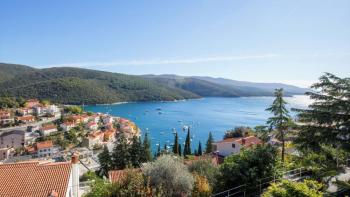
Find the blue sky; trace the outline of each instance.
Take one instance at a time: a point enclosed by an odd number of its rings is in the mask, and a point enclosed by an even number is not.
[[[301,86],[306,86],[315,81],[324,72],[331,72],[344,77],[350,75],[350,0],[283,0],[279,1],[243,0],[197,0],[157,1],[153,0],[143,1],[103,1],[77,0],[71,1],[25,0],[1,0],[0,5],[0,62],[17,63],[38,67],[63,66],[74,66],[132,74],[162,74],[167,73],[185,75],[203,75],[260,82],[284,82]]]

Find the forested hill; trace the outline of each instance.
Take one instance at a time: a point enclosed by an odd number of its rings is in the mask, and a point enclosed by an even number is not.
[[[261,87],[224,84],[217,82],[195,77],[184,77],[172,75],[162,75],[158,76],[154,75],[137,76],[85,69],[80,68],[64,67],[37,69],[31,67],[20,65],[0,63],[0,96],[10,96],[28,98],[48,99],[55,102],[70,104],[90,104],[111,103],[129,101],[165,101],[187,99],[213,96],[218,97],[260,96],[272,96],[274,91],[270,88],[269,90]],[[299,94],[304,93],[304,90],[296,87],[296,91],[288,92],[288,94]]]
[[[56,102],[70,104],[88,104],[111,103],[127,101],[149,101],[176,100],[194,98],[199,98],[199,96],[190,92],[180,89],[166,87],[153,81],[136,76],[105,72],[86,69],[65,67],[41,69],[36,69],[25,66],[1,63],[0,66],[0,96],[11,96],[27,98],[31,98],[48,99]]]

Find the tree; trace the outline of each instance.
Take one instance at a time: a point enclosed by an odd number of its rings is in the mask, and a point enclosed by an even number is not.
[[[191,149],[191,142],[190,131],[190,127],[188,127],[188,130],[185,142],[184,152],[184,156],[189,155],[191,155],[192,154]]]
[[[183,161],[178,158],[174,157],[170,155],[161,155],[157,160],[153,162],[147,163],[143,166],[142,170],[145,176],[149,178],[150,182],[150,186],[156,190],[161,187],[168,196],[185,196],[190,194],[192,190],[194,184],[194,180],[192,176],[188,171],[187,167],[183,163]]]
[[[273,113],[273,116],[268,119],[267,123],[270,127],[272,130],[273,128],[278,131],[280,139],[282,142],[282,151],[281,156],[282,162],[284,162],[285,150],[285,135],[289,124],[291,119],[289,113],[289,112],[286,107],[287,102],[283,99],[283,90],[282,88],[280,89],[276,89],[275,94],[275,99],[270,107],[265,110],[272,112],[270,113]]]
[[[83,113],[83,109],[81,107],[77,106],[66,106],[64,109],[65,112],[68,113],[77,114],[81,114]]]
[[[107,176],[108,175],[108,171],[111,170],[112,161],[111,158],[107,145],[106,147],[105,145],[103,150],[98,156],[99,161],[100,165],[100,175],[103,175]]]
[[[294,182],[287,180],[282,180],[281,182],[277,183],[273,183],[262,196],[265,197],[320,197],[324,196],[322,190],[324,186],[322,184],[312,180],[305,180],[302,182]]]
[[[178,146],[178,150],[179,156],[182,156],[182,148],[180,143]]]
[[[199,143],[198,146],[197,154],[200,156],[203,154],[202,150],[202,146],[200,141]]]
[[[232,130],[229,130],[225,132],[224,139],[230,138],[234,138],[243,137],[249,135],[254,131],[249,127],[239,126],[241,127],[236,127]]]
[[[144,163],[152,160],[151,145],[150,141],[148,137],[148,135],[146,132],[145,134],[142,146],[142,152],[141,159],[142,163]]]
[[[130,159],[129,144],[128,146],[127,139],[122,135],[121,135],[116,142],[112,155],[112,168],[115,169],[121,169],[119,170],[126,168],[130,163]]]
[[[130,154],[130,163],[131,163],[133,167],[139,167],[141,162],[142,146],[140,141],[138,137],[134,136],[132,140],[132,143],[130,149],[129,148]]]
[[[314,101],[307,109],[292,109],[298,112],[298,121],[303,124],[299,124],[300,133],[295,141],[299,149],[303,149],[306,151],[314,151],[319,152],[323,144],[331,146],[340,149],[349,150],[350,144],[350,78],[340,78],[330,73],[326,73],[320,77],[319,82],[312,85],[314,91],[305,93]]]
[[[210,185],[209,184],[208,180],[204,177],[197,174],[193,174],[194,180],[195,178],[194,187],[192,193],[192,197],[210,197],[211,195],[212,189]]]
[[[278,152],[276,148],[270,145],[259,145],[255,147],[257,148],[244,149],[238,154],[231,155],[225,158],[224,163],[220,167],[220,176],[218,176],[218,183],[219,189],[223,190],[231,188],[235,186],[247,184],[248,188],[257,185],[259,179],[267,177],[272,177],[278,175],[277,172],[280,166],[279,165]]]
[[[173,148],[173,153],[175,154],[179,154],[179,147],[178,138],[178,134],[176,131],[175,136]]]
[[[160,142],[157,146],[157,152],[156,156],[159,157],[161,154]]]
[[[214,142],[213,137],[211,132],[209,132],[209,134],[208,139],[206,143],[206,148],[205,153],[210,154],[208,153],[212,153],[212,143]]]
[[[219,174],[219,169],[212,163],[212,159],[209,157],[207,158],[206,158],[194,161],[188,166],[188,168],[191,173],[195,173],[201,176],[206,178],[209,182],[210,186],[213,187],[216,185],[216,179]]]

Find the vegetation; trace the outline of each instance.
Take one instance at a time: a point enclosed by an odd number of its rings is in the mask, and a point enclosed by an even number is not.
[[[206,154],[211,153],[212,153],[213,149],[212,151],[212,144],[214,141],[213,137],[211,132],[209,132],[208,140],[207,140],[206,144],[206,148],[205,153],[208,153]]]
[[[190,128],[188,128],[187,134],[186,138],[185,143],[183,154],[186,158],[187,155],[191,155],[192,154],[191,147],[191,141],[190,132]]]
[[[219,168],[213,165],[211,158],[206,158],[200,160],[194,161],[190,164],[188,168],[190,172],[198,175],[207,179],[211,187],[212,188],[216,186],[216,179],[219,174]]]
[[[235,138],[247,136],[253,133],[253,131],[250,127],[246,127],[240,126],[242,127],[236,127],[232,130],[229,130],[225,132],[224,139],[231,138]]]
[[[81,107],[77,106],[68,106],[64,107],[64,112],[66,113],[77,114],[81,114],[83,113],[83,109]]]
[[[273,116],[268,119],[267,123],[270,127],[272,130],[272,128],[277,130],[279,135],[279,137],[282,142],[282,149],[281,156],[282,162],[284,162],[285,154],[285,136],[291,121],[290,117],[289,112],[286,107],[287,102],[283,100],[283,89],[276,89],[275,96],[276,97],[271,106],[265,110],[272,112],[270,113],[273,113]]]
[[[181,160],[170,155],[161,155],[156,161],[145,164],[142,169],[146,177],[149,177],[150,182],[150,186],[155,190],[162,189],[167,196],[174,196],[189,195],[192,191],[194,184],[194,180],[192,176],[188,171],[186,167]]]
[[[175,155],[179,154],[179,143],[178,138],[178,134],[176,131],[175,136],[173,148],[173,152]]]
[[[14,98],[16,97],[11,97],[3,96],[5,97],[0,97],[0,109],[9,108],[14,108],[23,107],[25,103],[25,101],[22,97]]]
[[[322,184],[315,181],[309,180],[305,180],[302,182],[293,182],[286,180],[282,180],[281,182],[277,183],[273,183],[262,196],[265,197],[320,197],[324,196],[322,190],[324,186]]]
[[[220,190],[228,189],[240,185],[247,184],[248,188],[255,189],[256,185],[258,185],[260,179],[268,177],[278,176],[277,172],[280,166],[279,163],[278,152],[276,148],[269,145],[259,145],[255,148],[251,149],[246,149],[242,150],[239,154],[236,154],[226,157],[224,163],[220,167],[220,174],[218,178],[218,182]]]
[[[112,169],[112,161],[110,153],[107,146],[104,146],[103,150],[98,156],[99,161],[100,165],[100,170],[99,174],[102,176],[107,176],[110,169]]]

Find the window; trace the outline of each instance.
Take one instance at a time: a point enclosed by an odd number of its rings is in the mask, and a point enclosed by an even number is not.
[[[235,144],[233,142],[232,147],[233,148],[235,148]]]

